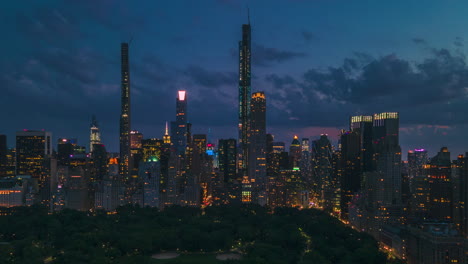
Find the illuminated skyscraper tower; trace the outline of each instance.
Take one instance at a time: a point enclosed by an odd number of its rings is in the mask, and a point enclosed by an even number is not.
[[[171,123],[171,139],[174,146],[177,154],[180,155],[184,154],[186,149],[187,143],[187,135],[188,131],[187,124],[187,97],[186,91],[180,90],[182,91],[178,91],[178,95],[176,99],[176,121]]]
[[[101,144],[100,132],[97,121],[95,116],[93,114],[92,121],[90,127],[90,145],[89,152],[92,153],[93,151],[93,145],[96,144]]]
[[[248,162],[249,176],[251,180],[255,182],[254,187],[254,193],[253,197],[255,202],[262,205],[266,205],[266,186],[267,184],[266,175],[266,101],[265,92],[256,92],[252,94],[251,109],[251,121],[250,126],[251,130],[250,135],[250,151],[249,155],[250,161]]]
[[[129,62],[129,47],[128,43],[122,43],[121,46],[121,105],[120,128],[120,155],[119,168],[120,174],[124,180],[129,177],[130,143],[130,132],[131,128],[130,109],[130,85]]]
[[[166,121],[165,132],[165,133],[163,137],[164,144],[169,144],[171,143],[171,139],[168,131],[168,124]]]
[[[239,172],[245,176],[247,175],[250,130],[251,84],[251,31],[250,20],[247,24],[242,24],[242,39],[239,43],[239,126]]]

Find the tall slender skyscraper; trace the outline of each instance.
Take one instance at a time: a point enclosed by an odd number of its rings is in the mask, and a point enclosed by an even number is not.
[[[176,151],[178,155],[184,154],[186,149],[187,143],[188,128],[187,119],[187,96],[186,91],[180,90],[182,91],[178,91],[178,95],[176,99],[176,121],[171,123],[171,139]]]
[[[90,145],[89,152],[92,153],[94,149],[93,146],[95,144],[101,144],[101,140],[99,127],[95,116],[93,114],[92,121],[90,127]]]
[[[119,166],[120,174],[123,179],[127,179],[129,176],[130,152],[130,133],[131,129],[130,108],[130,84],[129,61],[129,43],[122,43],[121,46],[121,105],[120,128],[120,159]]]
[[[251,31],[250,20],[249,23],[242,25],[242,39],[239,43],[239,126],[239,172],[245,175],[241,175],[246,177],[248,166],[248,160],[249,144],[250,130],[251,84]]]

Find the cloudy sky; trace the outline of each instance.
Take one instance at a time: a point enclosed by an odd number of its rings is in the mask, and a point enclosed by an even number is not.
[[[238,0],[156,0],[126,1],[120,0],[26,0],[5,2],[0,10],[1,49],[0,76],[1,133],[9,135],[9,146],[14,147],[14,131],[25,129],[47,129],[56,137],[77,137],[81,145],[87,145],[91,116],[95,113],[101,126],[103,140],[110,151],[118,151],[120,96],[120,42],[131,40],[132,128],[140,131],[147,137],[161,137],[164,131],[164,122],[175,119],[175,99],[177,89],[187,89],[189,104],[189,119],[193,124],[194,133],[206,133],[211,128],[213,141],[220,138],[237,137],[237,46],[241,36],[241,25],[247,21],[246,5],[250,7],[252,30],[252,91],[266,91],[268,104],[268,132],[273,133],[276,140],[289,142],[294,134],[314,139],[326,132],[335,142],[340,129],[347,128],[350,115],[390,111],[400,111],[401,144],[405,152],[411,148],[428,148],[432,157],[441,146],[447,146],[454,155],[468,151],[468,69],[466,58],[468,34],[467,1],[457,0],[450,1],[430,0],[423,1],[295,0],[242,1]]]

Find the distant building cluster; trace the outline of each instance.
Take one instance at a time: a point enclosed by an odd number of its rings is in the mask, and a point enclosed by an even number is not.
[[[468,215],[468,154],[452,158],[447,148],[442,148],[435,157],[429,158],[426,149],[416,149],[408,152],[407,161],[403,161],[399,138],[399,113],[388,112],[350,117],[349,130],[343,130],[334,146],[326,134],[314,139],[293,137],[288,150],[285,143],[276,141],[266,130],[267,97],[263,91],[251,92],[251,23],[242,26],[242,39],[239,43],[239,87],[238,138],[214,140],[207,134],[192,134],[192,125],[188,119],[190,94],[186,90],[177,91],[175,120],[167,124],[163,138],[148,138],[131,127],[130,72],[129,44],[121,44],[121,84],[120,153],[108,153],[103,143],[97,119],[93,116],[90,128],[89,147],[80,146],[74,138],[60,138],[54,141],[50,132],[27,130],[16,132],[16,148],[7,148],[6,135],[0,135],[0,207],[27,206],[39,203],[54,211],[70,208],[82,211],[106,210],[110,212],[125,204],[163,208],[173,205],[196,207],[230,204],[253,203],[272,208],[279,207],[316,208],[326,211],[356,229],[370,234],[378,240],[383,250],[410,263],[467,263]]]

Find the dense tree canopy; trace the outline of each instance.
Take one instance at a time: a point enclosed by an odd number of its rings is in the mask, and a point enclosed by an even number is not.
[[[278,208],[273,212],[269,212],[266,208],[254,205],[209,207],[204,210],[174,206],[161,211],[154,208],[141,208],[137,206],[121,206],[114,215],[101,211],[91,213],[71,210],[64,210],[50,215],[45,208],[36,206],[15,208],[11,215],[0,216],[0,262],[15,263],[152,263],[151,254],[163,251],[172,251],[205,253],[236,250],[244,255],[242,260],[224,262],[227,263],[356,263],[386,263],[386,258],[378,249],[376,241],[364,233],[359,233],[345,226],[337,220],[320,211],[311,209]]]

